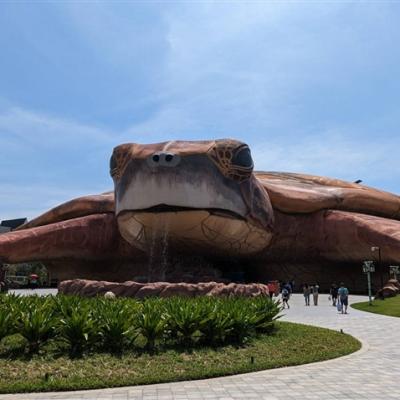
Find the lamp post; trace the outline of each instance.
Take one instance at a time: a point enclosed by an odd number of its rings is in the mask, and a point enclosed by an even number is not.
[[[379,246],[372,246],[371,249],[372,252],[378,251],[378,268],[380,273],[381,287],[382,289],[384,284],[383,281],[383,274],[381,262],[381,250]]]
[[[371,281],[371,272],[375,272],[375,267],[373,263],[373,261],[364,261],[363,266],[363,272],[367,274],[368,291],[369,301],[369,305],[372,306],[372,300]]]

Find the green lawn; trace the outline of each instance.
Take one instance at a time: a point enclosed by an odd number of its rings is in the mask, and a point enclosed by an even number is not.
[[[373,300],[371,307],[368,302],[363,302],[352,304],[351,307],[359,310],[364,311],[396,317],[400,317],[400,296],[393,297],[382,300]]]
[[[334,358],[354,352],[361,347],[360,342],[351,336],[331,330],[284,322],[277,322],[275,332],[271,335],[264,335],[241,347],[227,346],[218,349],[202,348],[186,351],[169,349],[152,355],[143,353],[141,354],[130,352],[119,357],[108,354],[95,354],[72,360],[64,355],[36,355],[29,359],[22,357],[11,359],[0,352],[0,393],[39,391],[89,389],[176,381],[214,377],[308,363]]]

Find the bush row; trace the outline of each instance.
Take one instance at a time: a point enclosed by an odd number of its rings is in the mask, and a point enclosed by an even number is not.
[[[17,334],[23,337],[26,344],[26,352],[33,354],[38,352],[49,340],[63,348],[73,357],[79,356],[86,351],[104,351],[119,353],[126,349],[134,347],[152,351],[159,347],[172,346],[192,347],[202,345],[219,346],[229,344],[242,344],[258,334],[271,332],[274,322],[279,316],[281,309],[280,305],[265,297],[251,298],[211,298],[207,297],[187,298],[179,297],[163,299],[159,298],[151,298],[140,301],[128,298],[107,299],[103,298],[84,298],[64,295],[42,297],[32,296],[0,295],[0,341],[8,336]]]

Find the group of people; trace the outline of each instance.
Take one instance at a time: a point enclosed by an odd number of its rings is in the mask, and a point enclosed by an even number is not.
[[[306,283],[304,284],[303,285],[303,293],[305,300],[305,304],[306,306],[310,306],[310,299],[311,293],[313,296],[313,300],[314,306],[318,306],[319,287],[318,283],[312,284],[314,285],[308,285],[310,284]]]
[[[332,302],[333,306],[337,307],[337,310],[343,314],[347,314],[348,302],[349,291],[342,282],[339,287],[334,283],[331,286],[329,294],[329,298]],[[318,306],[318,300],[320,287],[318,283],[312,284],[304,283],[302,286],[303,294],[305,301],[305,306],[310,306],[310,298],[312,294],[313,300],[314,306]],[[281,290],[282,302],[283,308],[290,308],[289,301],[290,297],[293,292],[293,286],[290,281],[281,285]]]

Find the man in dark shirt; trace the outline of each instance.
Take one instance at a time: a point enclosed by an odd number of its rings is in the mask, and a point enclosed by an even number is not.
[[[334,282],[331,286],[330,290],[330,294],[333,306],[336,306],[338,294],[338,288],[336,284]]]

